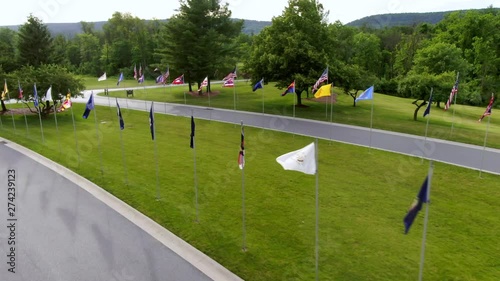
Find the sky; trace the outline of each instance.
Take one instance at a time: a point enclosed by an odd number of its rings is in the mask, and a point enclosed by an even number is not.
[[[130,13],[134,16],[144,19],[165,19],[171,17],[179,6],[179,0],[141,0],[137,1],[125,0],[84,0],[19,0],[10,2],[9,8],[3,12],[0,18],[0,26],[24,24],[29,14],[35,15],[45,23],[58,23],[88,21],[104,21],[110,18],[114,12]],[[329,22],[333,23],[338,20],[345,24],[357,19],[367,16],[380,14],[395,13],[426,12],[484,8],[492,5],[496,8],[500,7],[500,0],[372,0],[319,0],[323,5],[325,10],[329,10]],[[281,15],[289,0],[220,0],[229,3],[233,18],[269,21],[275,16]]]

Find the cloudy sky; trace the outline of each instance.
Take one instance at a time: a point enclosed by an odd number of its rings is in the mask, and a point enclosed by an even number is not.
[[[26,20],[27,16],[31,13],[40,18],[46,23],[90,21],[100,21],[107,20],[115,11],[126,12],[143,19],[162,19],[169,18],[179,6],[178,0],[141,0],[137,1],[125,0],[19,0],[10,2],[8,9],[4,10],[0,19],[0,26],[23,24]],[[329,22],[339,21],[346,23],[370,15],[389,13],[426,12],[478,8],[485,8],[489,6],[500,7],[500,0],[375,0],[320,0],[326,10],[330,11]],[[238,18],[269,21],[272,17],[280,15],[289,0],[221,0],[229,3],[234,18]]]

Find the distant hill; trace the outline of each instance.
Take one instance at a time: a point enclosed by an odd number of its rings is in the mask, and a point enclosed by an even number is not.
[[[414,13],[383,14],[370,16],[359,19],[351,22],[346,25],[351,26],[359,27],[366,26],[374,28],[381,28],[397,26],[409,26],[416,25],[421,23],[425,23],[436,24],[443,20],[446,15],[455,11],[446,11],[442,12]],[[500,11],[500,8],[494,8],[492,9]],[[476,11],[486,10],[484,9],[480,9]]]
[[[81,25],[78,21],[77,23],[48,23],[46,24],[50,32],[54,35],[62,34],[65,36],[70,38],[82,32]],[[266,26],[271,25],[271,21],[262,21],[248,20],[244,20],[243,32],[247,34],[257,34]],[[103,29],[103,25],[108,21],[100,21],[98,22],[93,22],[96,31],[100,31]],[[0,28],[8,28],[16,31],[20,28],[19,24],[14,26],[3,26]],[[160,21],[166,21],[165,19]]]

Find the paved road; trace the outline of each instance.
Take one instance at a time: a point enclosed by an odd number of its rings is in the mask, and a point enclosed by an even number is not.
[[[487,148],[483,151],[483,147],[430,138],[381,130],[372,130],[368,128],[311,120],[274,115],[203,107],[178,104],[155,102],[155,112],[181,116],[190,116],[192,112],[196,118],[200,118],[238,124],[243,121],[245,125],[315,137],[379,149],[403,154],[431,159],[442,162],[495,174],[500,174],[500,150]],[[128,99],[119,99],[120,104],[125,105],[131,109],[141,110],[145,111],[150,105],[144,101]],[[114,102],[109,103],[108,97],[97,96],[95,100],[96,104],[108,106]],[[89,92],[85,92],[85,98],[80,98],[76,102],[86,102]],[[98,89],[95,93],[103,91]]]
[[[162,240],[162,229],[154,226],[145,218],[140,218],[141,214],[123,208],[124,203],[115,198],[108,202],[103,202],[101,197],[111,196],[97,187],[91,192],[81,187],[86,185],[84,178],[81,186],[73,174],[59,166],[53,169],[10,147],[15,145],[2,143],[0,138],[0,179],[0,222],[0,281],[48,281],[69,281],[104,280],[108,281],[147,280],[193,280],[242,280],[212,261],[208,262],[209,271],[199,269],[193,265],[209,258],[190,248],[185,253],[178,249],[182,243],[167,235],[167,243],[176,244],[169,249]],[[9,223],[7,213],[7,173],[10,169],[15,170],[16,182],[15,212],[14,217],[18,219],[12,232],[6,227]],[[8,265],[10,250],[8,237],[15,237],[15,274],[8,271],[14,264]],[[124,216],[143,221],[140,227]],[[149,229],[160,238],[157,239],[144,230]],[[186,256],[195,262],[192,264],[180,256]],[[213,274],[209,270],[221,271],[222,275]],[[124,211],[120,213],[115,210]]]

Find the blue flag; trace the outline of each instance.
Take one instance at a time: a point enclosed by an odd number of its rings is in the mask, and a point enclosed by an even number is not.
[[[431,105],[432,101],[432,92],[431,92],[429,100],[426,108],[423,114],[423,118],[424,117],[430,114]]]
[[[375,86],[372,86],[367,89],[357,98],[356,98],[355,102],[357,102],[359,100],[371,100],[373,99],[374,87]]]
[[[37,107],[39,106],[38,96],[37,92],[36,83],[34,85],[34,106]]]
[[[253,90],[254,92],[258,89],[262,89],[263,87],[264,82],[264,78],[263,78],[253,86]]]
[[[154,120],[154,116],[153,101],[152,103],[149,115],[150,128],[152,140],[155,140],[155,129]]]
[[[411,226],[419,211],[421,210],[423,203],[427,203],[429,202],[428,193],[428,175],[422,185],[418,195],[416,199],[415,199],[403,221],[404,222],[405,230],[405,234],[407,234],[408,233]]]
[[[116,98],[117,112],[117,114],[119,118],[119,123],[121,131],[122,130],[124,130],[124,121],[122,116],[120,107],[118,102]]]
[[[94,105],[93,92],[89,98],[88,102],[86,103],[86,107],[84,112],[83,114],[83,118],[86,119],[87,119],[91,111],[92,110],[94,109]]]
[[[120,83],[120,82],[124,80],[123,71],[122,74],[121,72],[118,80],[117,85],[117,87]]]
[[[288,93],[295,93],[295,81],[293,81],[281,95],[281,96],[285,96]]]

